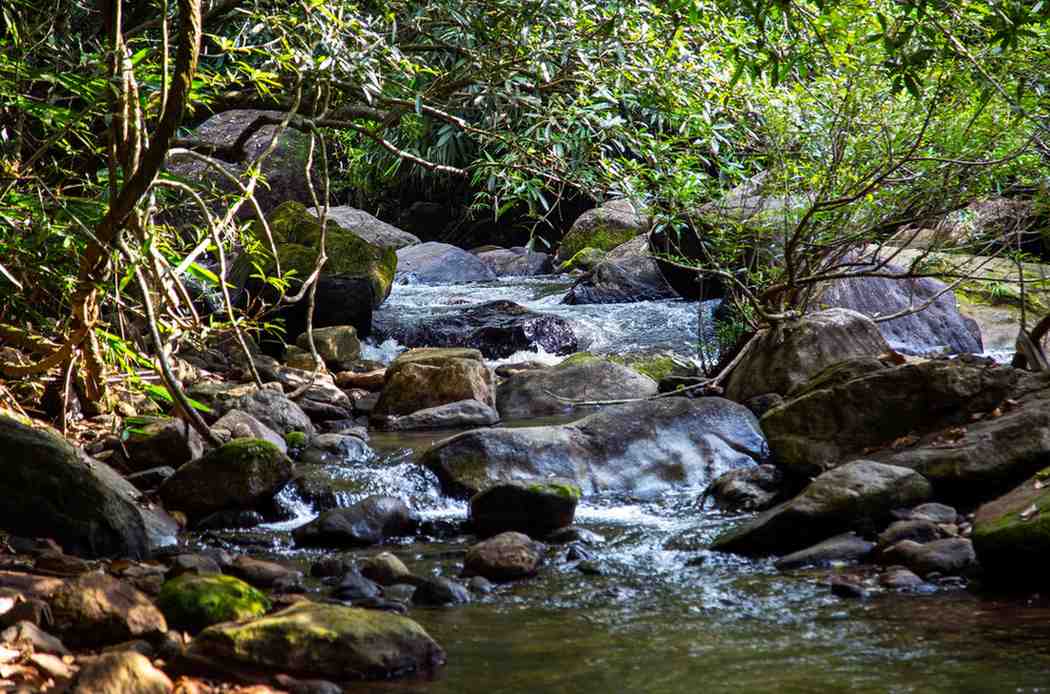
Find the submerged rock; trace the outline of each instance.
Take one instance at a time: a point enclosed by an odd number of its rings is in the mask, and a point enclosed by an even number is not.
[[[463,433],[435,445],[420,457],[420,462],[436,473],[446,493],[466,499],[493,484],[505,481],[557,477],[578,485],[584,494],[610,491],[648,497],[670,489],[705,485],[725,471],[765,462],[769,452],[755,417],[743,406],[720,398],[670,398],[612,406],[569,425],[477,430]]]
[[[193,659],[221,669],[240,665],[305,675],[312,675],[342,680],[382,679],[432,671],[447,660],[443,650],[415,621],[387,612],[305,602],[301,602],[278,613],[247,622],[219,624],[204,630],[191,643],[188,654]]]
[[[270,601],[264,594],[238,578],[218,574],[202,575],[185,573],[164,583],[156,602],[170,625],[178,628],[195,632],[217,623],[241,620],[261,616],[270,609]]]
[[[399,324],[393,316],[391,324],[382,326],[384,336],[394,338],[408,347],[467,347],[480,350],[487,359],[501,359],[520,351],[537,351],[541,348],[548,353],[563,355],[577,351],[577,339],[569,322],[557,316],[538,313],[508,300],[496,300],[468,307],[454,313],[423,320],[414,324]]]
[[[836,534],[850,530],[871,532],[889,518],[894,509],[919,503],[928,499],[931,491],[929,482],[913,470],[886,465],[867,460],[857,460],[820,475],[797,496],[772,508],[720,535],[711,545],[711,549],[745,555],[783,554],[799,550]]]
[[[658,387],[654,380],[627,367],[601,358],[581,354],[570,358],[550,369],[535,369],[518,372],[499,385],[495,401],[500,414],[505,419],[537,417],[572,412],[573,406],[563,400],[578,401],[607,400],[642,398],[657,394]]]
[[[534,575],[542,563],[544,547],[541,543],[532,540],[526,535],[516,532],[504,532],[469,548],[464,560],[464,576],[481,576],[492,581],[499,582],[511,581]]]
[[[837,308],[809,314],[797,321],[784,325],[781,331],[766,331],[755,337],[747,353],[725,381],[725,396],[739,402],[744,402],[755,396],[771,393],[787,394],[827,367],[854,357],[873,357],[888,351],[889,347],[874,323],[864,315],[847,309]]]
[[[475,532],[483,537],[494,535],[507,531],[518,531],[534,537],[541,538],[558,529],[572,524],[576,507],[581,496],[580,489],[574,484],[552,480],[542,480],[505,482],[496,484],[480,492],[470,500],[469,517]]]
[[[298,545],[351,546],[366,546],[380,543],[389,538],[413,534],[419,523],[418,517],[402,500],[387,496],[373,495],[347,508],[339,508],[323,513],[316,519],[294,531],[293,536]]]
[[[482,281],[493,281],[498,277],[489,266],[475,255],[455,246],[437,242],[428,242],[403,248],[397,251],[397,276],[399,280],[431,285],[448,285]]]

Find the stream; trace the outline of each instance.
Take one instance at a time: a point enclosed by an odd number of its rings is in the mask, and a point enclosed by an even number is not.
[[[364,684],[349,690],[473,694],[500,692],[833,692],[1037,692],[1050,690],[1050,600],[993,597],[955,585],[932,586],[919,593],[874,592],[863,601],[834,598],[825,584],[827,571],[780,573],[767,560],[753,561],[706,551],[707,543],[736,519],[698,504],[700,487],[641,502],[617,497],[587,497],[578,508],[575,523],[606,538],[602,544],[585,548],[590,559],[568,558],[569,546],[551,546],[546,566],[535,579],[497,586],[490,595],[474,595],[470,605],[444,608],[411,608],[409,612],[448,652],[448,664],[433,679]],[[558,303],[569,282],[563,278],[535,278],[456,287],[397,286],[375,318],[379,333],[390,316],[411,320],[502,297],[571,320],[582,350],[616,354],[660,351],[695,356],[699,318],[712,307],[679,301],[569,307]],[[325,471],[334,479],[353,479],[358,485],[340,498],[347,505],[376,492],[401,497],[421,513],[429,533],[408,542],[346,553],[360,558],[386,550],[394,552],[417,574],[456,577],[472,536],[459,534],[456,523],[466,517],[466,503],[443,497],[432,474],[412,461],[416,453],[454,431],[371,435],[376,457],[364,462],[330,464]],[[265,558],[297,562],[303,567],[335,550],[295,549],[289,531],[315,517],[314,511],[286,489],[281,500],[295,518],[251,530],[210,533],[199,540]],[[389,362],[401,349],[389,339],[369,344],[364,356]],[[560,357],[528,352],[498,362],[534,360],[556,363]],[[308,586],[321,591],[320,583],[308,578]]]

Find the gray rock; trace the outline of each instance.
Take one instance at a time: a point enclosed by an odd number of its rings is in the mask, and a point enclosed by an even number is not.
[[[427,577],[419,583],[412,597],[412,602],[417,605],[432,606],[452,605],[469,603],[471,600],[469,591],[461,584],[444,577]]]
[[[772,506],[783,494],[785,485],[784,473],[771,463],[729,471],[718,477],[705,492],[704,497],[711,496],[720,509],[735,511],[755,511],[764,510]]]
[[[351,325],[345,326],[332,326],[313,329],[314,344],[319,355],[329,367],[339,370],[347,368],[360,358],[361,350],[361,344],[358,338],[356,329]],[[296,339],[296,345],[303,350],[309,350],[308,334],[304,332]]]
[[[136,472],[158,467],[167,466],[176,468],[189,461],[199,457],[204,453],[204,442],[200,435],[186,422],[180,419],[164,418],[150,418],[151,421],[127,427],[128,435],[123,443],[127,451],[131,469]]]
[[[0,448],[3,452],[3,474],[0,478],[0,526],[12,534],[55,539],[68,553],[85,556],[147,557],[154,549],[173,542],[178,526],[160,510],[151,508],[140,492],[111,468],[80,453],[61,437],[48,431],[28,427],[12,419],[0,415]]]
[[[772,508],[720,535],[711,545],[712,550],[748,555],[782,554],[799,550],[836,534],[850,530],[871,532],[889,517],[894,509],[919,503],[929,498],[931,489],[928,481],[913,470],[890,466],[866,460],[857,460],[820,475],[797,496]]]
[[[256,587],[266,589],[272,589],[279,586],[302,585],[303,573],[297,569],[278,563],[245,556],[238,556],[229,568],[229,573]]]
[[[600,358],[572,358],[552,368],[527,370],[516,373],[498,386],[496,402],[501,417],[507,419],[538,417],[565,413],[573,411],[573,406],[559,399],[583,401],[642,398],[657,394],[656,381],[625,366]]]
[[[930,521],[921,519],[917,520],[907,520],[894,522],[888,528],[878,535],[878,546],[881,551],[903,540],[910,540],[921,543],[925,543],[944,538],[945,534],[938,525]]]
[[[233,409],[226,412],[211,428],[216,435],[225,442],[235,439],[246,438],[260,439],[271,443],[284,453],[287,453],[287,447],[283,437],[251,415],[238,409]]]
[[[909,517],[914,520],[927,520],[933,523],[940,524],[954,524],[958,519],[958,513],[954,507],[935,502],[931,502],[917,506],[911,510]]]
[[[571,525],[580,495],[579,487],[571,483],[550,479],[498,483],[480,492],[470,500],[469,517],[475,532],[482,537],[492,536],[507,531],[518,531],[539,539],[560,528]]]
[[[149,469],[134,473],[126,476],[126,480],[132,484],[138,489],[144,491],[150,491],[154,490],[175,474],[175,468],[164,466]]]
[[[609,201],[580,215],[563,238],[556,255],[556,260],[559,264],[567,261],[585,248],[592,248],[603,251],[609,251],[647,232],[651,225],[651,219],[640,206],[624,199]]]
[[[335,509],[326,512],[313,521],[295,530],[292,535],[298,545],[349,546],[366,546],[380,543],[389,538],[412,534],[418,526],[418,516],[402,501],[392,497],[375,495],[366,498],[350,507]]]
[[[309,465],[341,464],[343,465],[366,462],[375,458],[376,454],[364,440],[354,435],[337,433],[315,435],[311,438],[308,444],[301,452],[298,459],[300,464]]]
[[[343,228],[351,231],[359,237],[370,243],[381,247],[399,249],[419,244],[421,240],[416,236],[384,222],[362,210],[346,206],[333,206],[328,208],[328,217]],[[308,212],[316,217],[320,217],[317,208],[308,208]]]
[[[742,406],[720,398],[670,398],[612,406],[569,425],[475,430],[441,441],[421,456],[420,462],[436,473],[446,493],[463,498],[472,496],[483,488],[502,481],[556,477],[577,484],[585,495],[607,490],[643,497],[686,486],[702,486],[726,471],[767,461],[768,449],[755,417]]]
[[[666,281],[657,263],[650,255],[648,235],[643,234],[613,249],[587,274],[572,287],[563,299],[563,303],[572,305],[622,303],[661,300],[677,298],[678,294]]]
[[[273,431],[282,436],[292,431],[299,431],[309,434],[313,434],[313,426],[309,418],[300,406],[286,397],[282,391],[271,388],[264,388],[255,390],[238,398],[229,409],[238,409],[250,415]]]
[[[909,540],[903,540],[889,548],[882,554],[881,560],[884,564],[904,566],[921,576],[925,577],[935,573],[945,576],[950,575],[965,575],[971,573],[977,566],[976,556],[971,540],[963,538],[948,538],[922,544]]]
[[[889,566],[879,577],[879,584],[887,588],[898,590],[912,590],[924,584],[923,579],[907,568],[900,566]]]
[[[785,325],[781,331],[766,331],[755,338],[746,354],[725,382],[725,396],[741,403],[757,395],[770,393],[787,394],[829,366],[853,357],[872,357],[888,351],[889,347],[873,321],[854,311],[838,308],[810,314],[799,320]]]
[[[470,399],[445,404],[420,410],[404,416],[388,416],[375,423],[387,431],[400,431],[457,428],[473,428],[489,426],[500,421],[499,413],[489,405]]]
[[[445,243],[429,242],[398,249],[397,254],[398,261],[396,276],[399,280],[431,285],[446,285],[495,280],[497,276],[486,263],[467,251]]]
[[[546,274],[551,270],[551,256],[546,253],[529,251],[521,246],[507,249],[496,249],[479,252],[475,254],[497,277],[526,276],[532,276]]]
[[[794,552],[779,559],[774,565],[780,570],[789,570],[807,567],[825,567],[837,562],[860,561],[869,556],[875,548],[874,543],[865,540],[852,531],[828,539],[813,546]]]
[[[1047,482],[1048,474],[1045,469],[1003,496],[980,506],[975,517],[972,536],[975,549],[989,582],[1012,588],[1025,588],[1044,585],[1050,573],[1047,558],[1050,554],[1050,486]]]
[[[382,590],[378,583],[362,575],[360,571],[355,568],[347,572],[341,579],[333,594],[337,599],[352,603],[376,598],[382,595]]]

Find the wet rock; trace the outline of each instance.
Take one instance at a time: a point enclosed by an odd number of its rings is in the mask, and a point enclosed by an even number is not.
[[[494,587],[493,585],[489,580],[482,576],[474,576],[469,579],[468,584],[469,590],[474,593],[481,595],[493,593]]]
[[[948,538],[922,544],[909,540],[903,540],[888,548],[882,553],[881,561],[886,564],[904,566],[921,576],[925,577],[935,573],[941,575],[967,575],[977,568],[976,556],[971,540],[963,538]]]
[[[70,553],[83,556],[112,556],[143,558],[156,548],[173,541],[175,525],[161,510],[152,508],[137,489],[108,466],[83,455],[56,434],[28,427],[13,419],[0,416],[0,448],[3,452],[3,474],[0,478],[0,527],[15,535],[55,538]]]
[[[344,326],[332,326],[321,328],[314,328],[313,333],[314,343],[319,355],[330,369],[341,370],[347,368],[360,357],[361,345],[356,329],[351,325]],[[296,344],[300,349],[309,350],[308,334],[304,332],[296,339]]]
[[[498,277],[525,276],[532,276],[550,273],[552,263],[550,254],[530,251],[523,247],[513,247],[508,249],[500,248],[478,252],[474,254]]]
[[[237,439],[207,453],[201,458],[185,465],[160,488],[160,495],[166,506],[199,518],[216,511],[227,509],[248,509],[271,499],[292,477],[292,463],[275,445],[256,439]]]
[[[1050,467],[1010,492],[980,507],[976,514],[972,537],[976,552],[988,580],[994,583],[1023,587],[1034,585],[1043,586],[1048,575],[1047,558],[1050,554]]]
[[[301,450],[298,460],[302,465],[350,464],[366,462],[375,458],[375,453],[363,439],[355,435],[341,433],[317,434],[311,438],[307,446]]]
[[[171,467],[162,466],[127,475],[126,480],[142,491],[151,491],[156,489],[164,482],[175,474],[175,469]]]
[[[545,351],[552,354],[564,355],[577,351],[578,343],[570,322],[560,317],[539,313],[508,300],[497,300],[467,307],[458,311],[421,320],[413,324],[400,324],[392,317],[389,324],[378,326],[384,336],[394,338],[406,346],[458,347],[463,346],[480,350],[487,359],[502,359],[520,351]]]
[[[912,590],[924,584],[923,579],[907,568],[900,566],[890,566],[880,575],[879,579],[880,585],[890,589],[899,590]]]
[[[235,439],[250,438],[260,439],[270,442],[283,452],[287,452],[286,444],[283,437],[251,415],[238,409],[232,409],[225,413],[211,428],[218,437],[225,442]]]
[[[452,245],[436,242],[427,242],[397,250],[397,278],[402,281],[431,285],[449,285],[483,281],[493,281],[498,277],[487,264],[473,254]]]
[[[587,247],[577,252],[571,257],[558,265],[557,271],[561,273],[588,272],[594,269],[603,260],[607,252],[596,248]]]
[[[265,520],[262,514],[257,511],[230,509],[232,510],[219,511],[206,515],[193,525],[194,530],[218,530],[234,528],[250,528],[262,524]]]
[[[908,364],[880,370],[827,388],[817,387],[765,414],[761,423],[780,464],[798,475],[814,475],[860,454],[893,465],[914,468],[930,478],[938,488],[984,485],[983,493],[988,494],[988,485],[1027,469],[1037,455],[1036,450],[1050,447],[1050,410],[1035,403],[1050,404],[1050,385],[1023,392],[1021,373],[1008,367],[956,360]],[[991,412],[1013,395],[1021,406],[1001,412],[1002,416],[972,422],[972,415]]]
[[[174,578],[183,574],[204,575],[214,575],[221,574],[222,570],[219,564],[213,557],[201,554],[182,554],[171,557],[167,574],[169,578]]]
[[[875,548],[875,544],[860,537],[855,533],[849,532],[830,538],[811,547],[795,552],[783,557],[774,564],[780,570],[789,570],[807,567],[825,567],[837,562],[844,562],[861,561],[870,555]]]
[[[402,500],[387,496],[373,495],[349,507],[334,509],[321,514],[317,519],[295,530],[293,536],[297,545],[352,546],[366,546],[380,543],[389,538],[412,534],[418,526],[418,517]]]
[[[355,563],[352,557],[336,556],[327,556],[314,561],[311,565],[309,571],[310,576],[322,578],[343,575],[355,567]]]
[[[854,577],[846,576],[832,576],[828,582],[832,594],[840,598],[853,599],[862,599],[867,597],[867,592],[861,582]]]
[[[464,576],[478,575],[496,582],[512,581],[534,575],[542,563],[544,546],[521,533],[513,532],[506,532],[469,547],[464,562]]]
[[[809,314],[797,321],[785,325],[781,331],[766,331],[754,339],[749,350],[725,382],[725,396],[741,403],[755,396],[770,393],[787,394],[827,367],[850,358],[876,356],[890,350],[875,323],[864,315],[846,309],[836,308]]]
[[[240,579],[231,576],[217,575],[196,575],[187,573],[165,582],[156,603],[172,626],[194,632],[216,623],[260,616],[270,609],[270,602],[266,596]]]
[[[495,388],[492,371],[481,362],[473,359],[448,358],[436,362],[426,363],[416,361],[396,362],[389,367],[386,384],[370,418],[376,426],[385,424],[387,418],[410,415],[415,412],[471,399],[490,408],[495,407]]]
[[[444,577],[426,577],[418,585],[412,597],[412,602],[417,605],[424,606],[435,606],[465,604],[471,602],[469,590],[461,584]]]
[[[327,218],[333,222],[371,244],[385,248],[392,248],[396,250],[421,243],[420,239],[416,236],[384,222],[364,211],[347,206],[332,206],[327,209]],[[319,211],[315,208],[309,208],[308,212],[315,217],[319,217]]]
[[[569,482],[554,480],[539,479],[530,481],[518,481],[497,483],[476,494],[470,501],[469,515],[471,523],[478,535],[486,537],[509,531],[516,531],[540,538],[560,528],[571,525],[581,493],[579,487]]]
[[[556,254],[556,262],[563,263],[572,258],[579,252],[586,248],[609,251],[639,236],[647,233],[651,224],[651,220],[640,207],[625,199],[620,199],[607,202],[582,214],[564,236]]]
[[[553,368],[522,371],[510,377],[498,386],[496,402],[500,415],[506,419],[538,417],[570,412],[575,408],[563,400],[580,401],[642,398],[657,394],[657,384],[652,379],[629,368],[601,358],[582,354],[571,357]]]
[[[141,637],[149,638],[167,631],[167,624],[163,615],[146,596],[126,583],[102,573],[89,573],[67,582],[51,597],[51,606],[56,628],[62,635],[64,641],[75,647],[94,647],[121,642]]]
[[[910,540],[920,543],[927,543],[945,537],[944,533],[936,524],[926,520],[908,520],[893,522],[888,528],[878,535],[878,549],[883,550],[903,540]]]
[[[336,680],[381,679],[431,671],[445,662],[445,652],[415,621],[386,612],[302,602],[275,614],[245,623],[216,625],[202,632],[190,645],[189,657],[218,667],[244,665],[299,675],[324,677]]]
[[[77,679],[73,694],[167,694],[173,691],[174,686],[170,679],[153,665],[147,657],[131,651],[107,653],[90,659],[84,666]]]
[[[931,278],[854,277],[829,283],[817,300],[820,305],[849,309],[871,317],[894,314],[912,307],[926,307],[915,313],[876,324],[878,329],[892,348],[900,353],[915,355],[970,353],[980,353],[983,349],[979,329],[959,313],[954,293],[946,290],[944,282]],[[878,271],[891,274],[906,274],[906,269],[893,264],[886,264]],[[859,264],[855,269],[861,271],[875,266]]]
[[[413,595],[417,587],[413,584],[399,583],[384,588],[384,598],[405,604],[411,603]]]
[[[774,393],[766,393],[768,394],[757,395],[748,399],[744,404],[757,417],[761,418],[765,413],[782,404],[784,400],[781,395]]]
[[[293,586],[301,586],[303,576],[301,571],[278,563],[258,559],[246,556],[239,556],[228,569],[231,574],[240,578],[249,584],[258,588],[273,589],[278,585],[286,589]]]
[[[591,546],[598,546],[604,544],[606,540],[602,535],[584,528],[577,526],[569,526],[554,531],[550,533],[544,538],[544,542],[551,544],[557,544],[580,543]]]
[[[720,398],[671,398],[612,406],[569,425],[477,430],[466,432],[440,442],[420,457],[420,462],[436,473],[446,494],[466,499],[494,483],[511,480],[558,477],[578,485],[585,495],[607,490],[647,497],[674,488],[703,485],[725,471],[764,462],[768,454],[765,441],[753,415],[742,406]]]
[[[354,568],[343,575],[333,594],[338,600],[355,603],[380,597],[383,591],[377,582],[365,577],[358,569]]]
[[[200,435],[186,422],[180,419],[162,418],[148,418],[145,422],[126,427],[127,436],[124,442],[131,470],[137,472],[157,467],[166,466],[177,468],[187,462],[201,456],[204,451],[204,443]]]
[[[913,470],[858,459],[818,477],[797,496],[772,508],[720,535],[710,546],[714,550],[749,555],[781,554],[802,549],[835,534],[850,530],[871,532],[889,518],[893,509],[922,502],[929,497],[931,489],[928,481]]]
[[[333,683],[326,680],[310,679],[298,679],[282,674],[278,674],[274,678],[278,685],[289,692],[289,694],[342,694],[345,690],[341,687]]]
[[[935,502],[931,502],[917,506],[910,511],[909,518],[915,520],[927,520],[936,524],[952,524],[957,522],[958,518],[958,513],[954,507]]]
[[[388,416],[377,420],[377,425],[388,431],[403,431],[454,428],[476,428],[490,426],[500,421],[500,415],[493,407],[473,399],[459,401],[419,410],[405,416]]]
[[[366,577],[383,586],[388,586],[400,583],[412,583],[414,578],[411,572],[399,558],[389,552],[382,552],[364,561],[361,568],[361,573]]]
[[[756,511],[768,509],[782,496],[785,488],[784,472],[772,464],[763,464],[757,466],[731,470],[718,477],[704,493],[704,497],[711,496],[719,508],[732,511]]]
[[[563,299],[563,303],[572,305],[622,303],[671,299],[679,296],[665,279],[656,261],[650,255],[648,235],[643,234],[614,248],[586,275],[572,287]]]

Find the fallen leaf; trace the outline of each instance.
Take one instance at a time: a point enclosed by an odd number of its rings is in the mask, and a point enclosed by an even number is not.
[[[891,445],[891,449],[898,450],[902,448],[909,447],[913,445],[919,441],[919,437],[914,435],[908,435],[897,438]]]
[[[1030,519],[1038,513],[1038,507],[1034,503],[1019,513],[1019,517],[1020,515],[1021,520],[1026,521]]]
[[[1003,414],[1003,410],[998,407],[994,408],[988,415],[992,418],[1000,418]]]
[[[1033,484],[1034,489],[1038,490],[1042,489],[1046,486],[1041,480],[1037,479],[1036,479]]]

